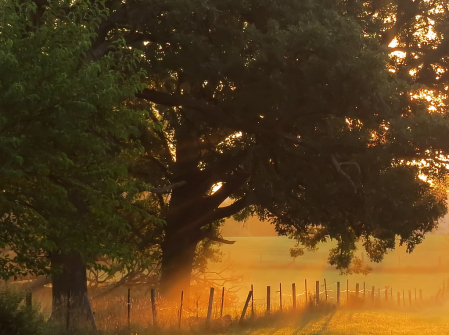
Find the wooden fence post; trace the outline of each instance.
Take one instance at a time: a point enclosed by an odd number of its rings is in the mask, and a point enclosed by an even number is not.
[[[422,297],[422,289],[419,289],[420,300],[422,303],[423,298]]]
[[[318,306],[319,302],[319,293],[320,295],[319,286],[319,281],[316,281],[316,303]]]
[[[157,327],[157,316],[156,305],[155,290],[153,287],[150,292],[151,303],[152,313],[153,323],[153,327]]]
[[[337,282],[337,305],[340,305],[340,282]]]
[[[397,295],[398,302],[398,306],[400,306],[400,292],[398,292]]]
[[[270,308],[271,294],[271,290],[270,286],[267,286],[267,313],[270,313]]]
[[[346,279],[346,303],[350,302],[349,301],[349,279]]]
[[[412,297],[411,290],[409,290],[409,304],[411,307],[412,303]]]
[[[240,324],[243,323],[243,322],[246,312],[249,302],[253,294],[253,292],[251,291],[249,291],[244,307],[239,321]]]
[[[380,287],[378,289],[378,296],[379,302],[381,300]]]
[[[211,316],[212,312],[213,300],[214,292],[214,288],[212,287],[211,286],[210,291],[208,306],[208,309],[206,321],[206,326],[209,326],[210,324]]]
[[[403,305],[405,306],[405,291],[403,288],[403,293],[402,297],[403,301]]]
[[[182,315],[183,303],[183,291],[181,291],[181,301],[180,305],[179,318],[179,322],[178,327],[180,330],[181,326]]]
[[[372,286],[372,301],[374,301],[375,295],[375,288],[376,287]]]
[[[386,285],[385,290],[385,301],[388,302],[388,288]]]
[[[254,291],[253,284],[251,284],[251,293],[252,291],[251,300],[251,315],[254,316]]]
[[[366,284],[367,283],[363,282],[363,297],[365,300],[366,296]]]
[[[293,305],[293,309],[296,309],[296,288],[295,283],[292,283],[292,294],[293,302],[292,300]]]
[[[414,292],[415,304],[417,300],[417,291],[415,287]]]
[[[279,288],[280,300],[280,310],[282,313],[282,287],[281,283],[279,284],[280,290]]]
[[[128,288],[127,305],[127,317],[128,327],[130,327],[130,321],[131,305],[131,297],[130,290],[131,292],[130,288]]]
[[[347,304],[349,301],[349,281],[347,278],[347,287],[346,292],[347,294],[346,293],[347,297]]]
[[[221,303],[220,312],[220,318],[222,318],[223,314],[224,301],[225,289],[223,286],[222,291]]]
[[[328,297],[327,286],[326,279],[324,279],[325,294],[325,300],[327,303]]]
[[[307,279],[305,279],[305,301],[307,305],[308,299],[307,284]]]
[[[356,283],[356,296],[358,299],[359,295],[359,283]]]

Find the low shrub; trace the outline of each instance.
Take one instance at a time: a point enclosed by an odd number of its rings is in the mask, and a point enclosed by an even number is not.
[[[25,293],[11,290],[9,289],[2,289],[0,292],[0,335],[44,335],[46,332],[46,325],[43,317],[36,309],[25,305]]]

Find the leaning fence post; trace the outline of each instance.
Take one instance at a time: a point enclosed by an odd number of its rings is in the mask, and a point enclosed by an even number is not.
[[[209,301],[208,305],[208,309],[206,321],[206,325],[208,326],[210,325],[210,321],[212,312],[213,300],[214,293],[214,289],[212,286],[210,289]]]
[[[412,304],[412,297],[411,290],[409,290],[409,301],[410,307]]]
[[[251,300],[251,315],[254,316],[254,293],[253,284],[251,284],[251,293],[252,291]]]
[[[249,291],[244,307],[240,318],[239,323],[242,323],[244,319],[248,305],[253,293],[252,291]]]
[[[375,295],[375,288],[376,287],[372,286],[372,301],[374,301]]]
[[[270,307],[271,295],[271,291],[270,293],[271,289],[270,286],[267,286],[267,313],[270,313]]]
[[[403,305],[405,306],[405,291],[403,288],[403,293],[402,297],[403,301]]]
[[[292,283],[292,289],[293,309],[296,309],[296,288],[295,283]]]
[[[326,279],[324,279],[325,294],[325,300],[327,303],[328,298],[327,287]]]
[[[366,296],[366,284],[367,283],[363,282],[363,296],[364,300]]]
[[[358,299],[359,295],[359,283],[356,283],[356,296]]]
[[[279,284],[280,290],[279,288],[280,300],[280,310],[282,313],[282,288],[281,283]]]
[[[155,327],[157,327],[157,314],[156,307],[155,294],[155,290],[153,287],[151,290],[151,305],[152,309],[153,325]]]
[[[385,301],[388,302],[388,288],[386,285],[385,290]]]
[[[415,287],[414,292],[415,302],[416,304],[417,298],[417,291]]]
[[[316,281],[316,303],[318,306],[319,302],[319,297],[320,293],[319,288],[319,281]]]
[[[337,282],[337,305],[340,305],[340,282]]]
[[[181,328],[182,313],[183,305],[183,291],[181,291],[181,301],[180,305],[179,318],[179,323],[178,328]]]
[[[400,292],[397,293],[398,306],[400,306]]]

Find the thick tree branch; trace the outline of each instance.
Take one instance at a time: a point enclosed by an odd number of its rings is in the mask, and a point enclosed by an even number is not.
[[[167,193],[174,189],[185,185],[186,183],[186,181],[181,181],[159,188],[151,188],[150,191],[152,193],[160,194]]]
[[[386,46],[390,44],[399,33],[405,24],[411,21],[415,16],[421,14],[419,13],[420,5],[419,7],[420,1],[408,0],[399,0],[396,13],[396,21],[394,25],[390,29],[386,31],[382,34],[381,43]]]
[[[232,241],[228,240],[215,236],[211,234],[204,237],[209,239],[209,240],[225,244],[231,245],[235,243],[237,241]]]
[[[249,174],[247,173],[240,172],[232,179],[224,183],[220,189],[212,195],[205,199],[204,202],[207,206],[217,207],[245,183],[249,179]]]
[[[218,208],[212,212],[210,218],[208,218],[211,222],[229,217],[235,214],[236,214],[250,205],[251,205],[251,200],[249,195],[247,195],[228,206]]]

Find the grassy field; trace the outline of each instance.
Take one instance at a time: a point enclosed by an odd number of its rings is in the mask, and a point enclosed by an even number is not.
[[[342,275],[327,263],[327,256],[332,244],[323,245],[317,252],[308,252],[294,262],[289,255],[289,248],[293,246],[293,241],[280,237],[245,237],[235,238],[235,245],[222,245],[223,262],[210,265],[210,272],[234,279],[225,283],[226,294],[224,312],[232,317],[233,324],[217,331],[231,335],[322,334],[449,334],[449,306],[443,304],[449,293],[449,235],[429,235],[413,254],[407,254],[402,247],[387,255],[381,264],[370,264],[374,271],[367,275]],[[182,330],[178,332],[179,303],[168,307],[158,303],[158,319],[162,334],[205,334],[210,333],[202,328],[207,312],[207,293],[184,302]],[[91,301],[99,329],[111,334],[131,334],[129,330],[122,332],[117,329],[127,329],[127,287],[122,287],[111,296]],[[340,281],[342,308],[323,313],[291,314],[292,299],[291,284],[296,283],[298,309],[305,310],[304,279],[308,282],[309,299],[313,299],[316,280],[320,281],[320,299],[325,301],[324,278],[326,280],[329,305],[336,304],[336,283]],[[131,288],[131,329],[136,329],[132,334],[153,334],[149,287]],[[254,288],[254,307],[257,315],[264,315],[266,308],[266,287],[271,285],[271,311],[275,316],[269,318],[259,317],[247,327],[236,326],[242,307],[252,284]],[[363,297],[363,282],[366,286],[365,303],[346,305],[346,284],[348,280],[350,300],[355,298],[355,287],[358,282],[361,290],[359,297]],[[48,300],[50,289],[46,289],[35,295],[36,302],[42,303],[43,312],[48,314],[51,307]],[[214,295],[212,319],[219,320],[219,307],[221,303],[221,289]],[[280,315],[280,284],[282,284],[282,305],[285,313]],[[415,289],[423,291],[423,300],[415,296]],[[445,291],[444,297],[436,294],[444,287]],[[372,301],[371,286],[375,287],[375,297]],[[408,291],[412,293],[412,305],[408,299]],[[398,292],[402,298],[398,306],[397,299]],[[388,302],[385,296],[385,286],[389,287],[387,293]],[[228,297],[233,290],[234,300]],[[209,287],[203,287],[203,291],[208,293]]]
[[[255,299],[265,300],[266,285],[278,289],[280,282],[285,288],[285,293],[290,291],[291,283],[296,283],[298,293],[304,292],[304,280],[307,279],[310,289],[318,279],[322,285],[325,278],[330,289],[334,288],[337,281],[342,282],[342,289],[346,289],[346,283],[348,279],[351,292],[355,289],[355,284],[359,283],[361,287],[365,283],[370,290],[374,285],[377,293],[378,288],[383,289],[387,286],[395,292],[422,289],[424,298],[432,298],[443,284],[448,285],[449,271],[449,256],[446,252],[449,248],[449,235],[428,235],[423,243],[417,246],[414,252],[410,254],[406,253],[405,247],[399,247],[394,251],[386,255],[384,261],[378,264],[369,262],[367,256],[363,255],[366,262],[373,268],[372,274],[364,275],[342,275],[327,263],[329,249],[333,247],[333,243],[323,244],[316,252],[307,252],[294,261],[289,254],[289,250],[295,243],[284,237],[250,237],[228,238],[237,242],[233,245],[222,245],[221,250],[224,262],[210,265],[211,271],[220,272],[224,270],[223,275],[230,277],[236,277],[241,276],[241,280],[228,285],[239,289],[238,294],[242,301],[253,284],[255,292]],[[362,255],[360,250],[357,255]]]
[[[369,311],[361,310],[341,309],[325,314],[314,315],[312,314],[304,314],[295,320],[291,318],[278,321],[270,325],[263,324],[259,325],[254,325],[245,329],[234,329],[228,334],[239,335],[310,335],[314,334],[327,335],[367,335],[376,334],[380,335],[401,334],[413,334],[428,335],[449,334],[449,318],[440,315],[440,312],[431,311],[420,313],[412,313],[408,314],[397,312],[378,310]]]

